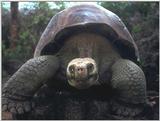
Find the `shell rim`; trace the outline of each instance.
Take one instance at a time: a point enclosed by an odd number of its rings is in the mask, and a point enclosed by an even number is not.
[[[128,58],[137,62],[139,61],[139,55],[138,50],[135,50],[138,48],[135,48],[136,45],[130,41],[127,40],[119,36],[117,32],[111,27],[105,23],[86,23],[88,22],[84,23],[84,22],[82,23],[74,24],[63,28],[56,32],[54,37],[53,38],[49,43],[45,45],[43,49],[41,50],[41,54],[39,55],[47,55],[47,53],[45,54],[43,54],[44,48],[46,48],[46,46],[50,44],[53,45],[57,45],[57,43],[59,47],[59,43],[61,43],[60,39],[61,40],[63,40],[62,44],[64,41],[66,41],[60,38],[64,38],[66,36],[68,37],[77,32],[78,31],[74,31],[73,33],[74,28],[76,30],[80,29],[84,29],[88,30],[92,32],[93,29],[89,28],[92,27],[99,26],[103,26],[105,27],[102,29],[101,27],[99,30],[98,34],[102,34],[104,36],[103,34],[111,33],[114,35],[109,35],[114,38],[113,43],[117,41],[122,41],[121,43],[127,47],[129,48],[127,49],[134,51],[131,55],[135,57]],[[58,52],[60,48],[56,51]],[[103,29],[104,29],[106,30],[104,32]],[[72,32],[69,34],[68,33],[68,32]],[[61,46],[62,47],[64,45],[61,45]],[[108,30],[109,27],[109,32]],[[105,33],[100,33],[103,32]],[[66,34],[67,34],[69,35],[65,35]]]

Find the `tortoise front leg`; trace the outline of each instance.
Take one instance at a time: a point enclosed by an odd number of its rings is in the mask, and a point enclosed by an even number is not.
[[[129,60],[121,59],[119,60],[113,64],[112,69],[112,75],[111,84],[113,88],[116,92],[117,91],[116,95],[115,99],[116,97],[116,103],[113,103],[113,112],[114,112],[119,115],[130,116],[134,116],[138,114],[143,111],[144,106],[147,102],[146,91],[146,83],[145,76],[142,70],[136,64]]]
[[[59,67],[59,63],[57,57],[53,56],[42,56],[38,57],[31,59],[24,64],[5,84],[2,90],[2,108],[3,112],[9,111],[10,112],[17,114],[21,114],[25,112],[29,112],[30,111],[32,107],[30,101],[36,92],[47,80],[53,76]]]

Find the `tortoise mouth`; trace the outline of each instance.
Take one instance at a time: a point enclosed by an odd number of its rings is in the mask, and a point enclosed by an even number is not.
[[[86,89],[92,86],[93,84],[94,86],[94,84],[98,79],[98,74],[90,76],[85,80],[83,78],[82,80],[78,79],[73,78],[75,79],[69,79],[68,82],[70,85],[78,89]]]
[[[69,63],[67,69],[67,73],[68,83],[72,86],[78,89],[84,89],[88,88],[93,85],[97,83],[98,78],[98,74],[96,64],[94,60],[90,58],[78,58],[74,59],[70,62]]]

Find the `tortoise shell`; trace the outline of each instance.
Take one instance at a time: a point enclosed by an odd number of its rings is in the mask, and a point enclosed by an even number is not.
[[[42,55],[48,55],[57,53],[62,46],[67,37],[68,37],[79,32],[92,32],[100,34],[104,36],[109,39],[118,50],[117,50],[121,55],[123,58],[130,59],[134,61],[140,60],[139,59],[139,55],[137,47],[131,35],[128,30],[124,24],[118,16],[112,12],[100,6],[96,5],[80,4],[82,5],[76,5],[72,7],[65,9],[62,11],[53,16],[45,30],[42,35],[35,50],[34,57],[36,57]]]

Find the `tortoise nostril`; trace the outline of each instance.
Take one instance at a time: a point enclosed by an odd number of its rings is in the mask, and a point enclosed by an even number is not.
[[[87,69],[89,73],[93,72],[94,68],[94,65],[92,63],[88,63],[90,64],[87,64]]]
[[[84,68],[81,67],[76,70],[80,73],[84,71]]]

